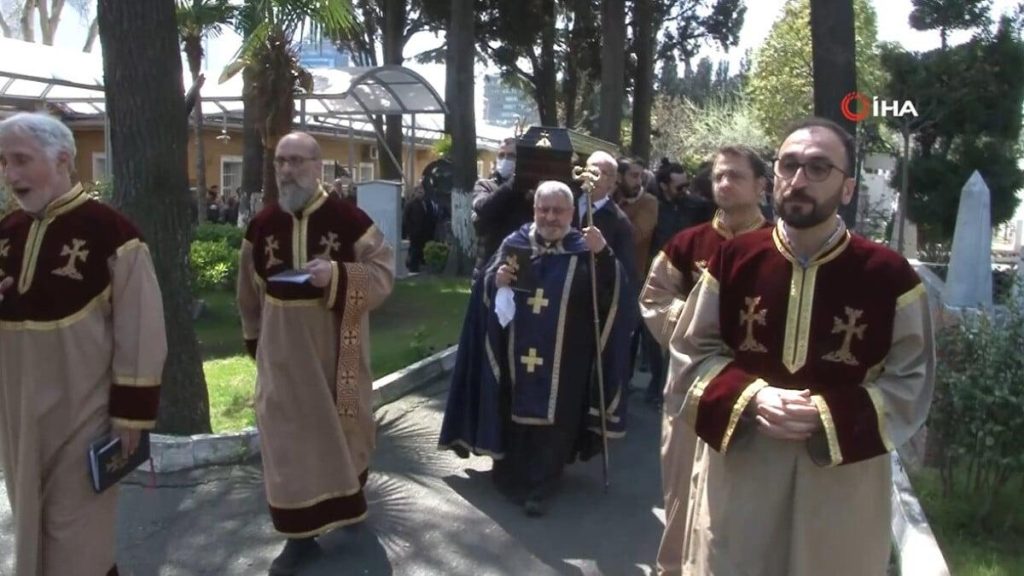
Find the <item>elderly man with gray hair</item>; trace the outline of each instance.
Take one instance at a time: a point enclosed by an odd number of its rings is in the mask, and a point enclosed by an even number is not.
[[[14,516],[15,540],[15,573],[21,576],[116,575],[115,547],[116,486],[96,493],[87,468],[89,446],[108,437],[119,441],[124,459],[137,451],[143,432],[155,425],[166,345],[161,296],[150,254],[136,226],[112,208],[90,197],[72,178],[76,149],[71,131],[58,120],[43,114],[18,114],[0,122],[0,167],[6,187],[19,207],[0,221],[0,410],[0,459]]]
[[[562,182],[549,181],[540,183],[534,196],[534,220],[505,238],[486,273],[475,282],[467,311],[439,444],[466,458],[470,452],[494,458],[493,478],[499,489],[524,506],[526,514],[537,517],[545,512],[545,501],[554,489],[566,463],[599,455],[602,446],[600,412],[604,409],[609,438],[624,434],[620,381],[605,378],[605,406],[600,406],[596,379],[592,378],[596,361],[605,362],[620,352],[611,346],[633,327],[622,322],[618,311],[625,307],[626,268],[615,259],[599,229],[588,227],[581,231],[571,227],[574,209],[572,191]],[[596,274],[598,315],[609,334],[598,353],[594,332],[591,274]]]

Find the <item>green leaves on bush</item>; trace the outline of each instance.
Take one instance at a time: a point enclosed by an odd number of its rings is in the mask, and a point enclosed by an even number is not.
[[[964,490],[971,495],[986,495],[989,504],[978,511],[981,522],[992,512],[990,505],[1011,479],[1024,473],[1024,395],[1024,311],[1011,309],[1008,313],[991,316],[985,313],[974,313],[961,317],[955,325],[945,327],[937,333],[938,364],[935,395],[929,423],[931,432],[937,434],[941,454],[944,491],[948,494],[956,490]],[[965,478],[954,473],[958,470],[967,470]],[[960,487],[955,484],[958,478],[965,480]]]
[[[233,225],[229,224],[220,224],[205,222],[196,227],[194,241],[218,242],[223,241],[230,247],[236,251],[240,249],[242,241],[244,237],[244,230]]]
[[[238,271],[238,250],[230,246],[224,241],[212,241],[196,240],[190,246],[190,257],[193,285],[193,290],[233,289]]]
[[[427,265],[432,271],[439,272],[443,270],[448,258],[449,250],[449,246],[445,243],[433,241],[428,241],[424,247],[424,259]]]
[[[230,290],[234,288],[238,271],[238,262],[239,252],[244,234],[243,230],[235,226],[227,224],[201,223],[196,229],[195,237],[190,247],[190,259],[194,291],[217,289]]]

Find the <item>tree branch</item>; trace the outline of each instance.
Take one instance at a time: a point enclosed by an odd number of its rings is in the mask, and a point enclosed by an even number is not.
[[[12,38],[12,31],[9,25],[4,17],[2,13],[0,13],[0,32],[2,32],[3,36],[7,38]]]
[[[87,39],[83,48],[83,52],[92,52],[95,42],[98,37],[98,20],[94,17],[88,31]]]

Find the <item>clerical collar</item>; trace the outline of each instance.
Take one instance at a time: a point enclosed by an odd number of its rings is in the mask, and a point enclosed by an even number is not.
[[[810,257],[805,257],[799,256],[793,248],[793,244],[790,238],[788,225],[780,219],[778,229],[787,248],[792,256],[802,268],[807,268],[822,254],[828,251],[841,241],[846,235],[846,228],[842,219],[837,214],[835,217],[836,227],[833,232],[821,247]]]

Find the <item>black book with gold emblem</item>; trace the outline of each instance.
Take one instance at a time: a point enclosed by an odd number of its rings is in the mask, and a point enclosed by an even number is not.
[[[532,250],[528,248],[509,246],[507,249],[506,262],[516,275],[516,279],[511,286],[513,290],[517,291],[528,292],[532,294],[537,286],[537,281],[532,264]]]
[[[150,441],[148,432],[142,431],[138,447],[132,455],[126,458],[122,456],[120,437],[109,435],[92,442],[88,454],[90,475],[93,488],[97,493],[101,493],[124,477],[150,458]]]

